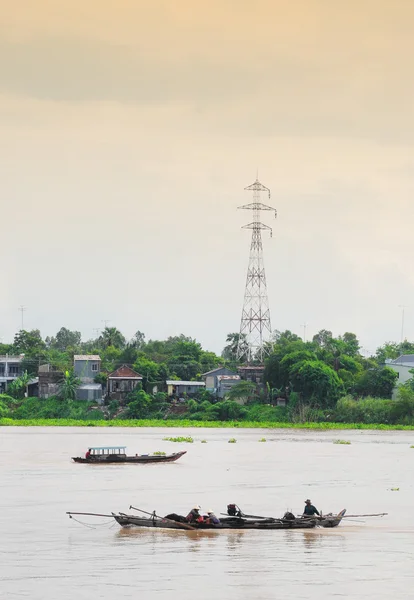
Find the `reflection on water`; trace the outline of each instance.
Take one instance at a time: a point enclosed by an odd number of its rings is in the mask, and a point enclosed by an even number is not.
[[[0,512],[2,539],[0,550],[1,578],[0,597],[9,600],[28,597],[32,600],[107,600],[122,599],[169,600],[179,595],[179,600],[274,600],[276,594],[286,600],[323,600],[335,597],[384,600],[398,594],[405,599],[414,582],[411,560],[414,549],[414,525],[407,525],[407,515],[411,515],[414,486],[412,475],[412,432],[298,432],[266,431],[267,444],[256,443],[265,433],[252,430],[198,430],[182,432],[196,440],[180,463],[149,468],[138,465],[92,469],[70,463],[69,458],[89,445],[124,444],[134,449],[170,451],[171,444],[163,441],[166,431],[120,429],[102,430],[2,428],[0,438]],[[310,497],[318,508],[336,513],[345,506],[349,513],[389,512],[388,518],[343,523],[336,529],[289,530],[199,531],[148,529],[122,529],[115,522],[78,517],[86,526],[67,518],[65,510],[108,513],[127,510],[131,503],[164,515],[173,512],[185,514],[195,502],[220,514],[229,502],[236,502],[246,513],[281,516],[287,509],[300,515],[305,497]],[[331,444],[339,436],[353,441],[349,446]],[[236,446],[226,443],[233,435],[238,439]],[[196,443],[205,438],[209,444]]]

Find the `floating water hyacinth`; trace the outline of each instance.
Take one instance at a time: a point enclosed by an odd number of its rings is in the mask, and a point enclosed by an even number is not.
[[[232,438],[228,440],[228,443],[235,443],[238,441],[234,438]]]
[[[258,441],[261,442],[266,442],[267,441],[266,438],[262,438]]]
[[[207,443],[207,440],[201,440],[201,443]]]
[[[347,445],[351,445],[351,442],[349,441],[343,440],[337,439],[339,440],[334,440],[333,443],[336,444]]]
[[[163,441],[180,442],[191,443],[195,442],[194,441],[192,437],[185,437],[179,436],[181,437],[167,437],[163,438]]]

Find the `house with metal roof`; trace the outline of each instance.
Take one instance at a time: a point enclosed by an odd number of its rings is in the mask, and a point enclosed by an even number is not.
[[[125,400],[126,396],[131,392],[142,382],[143,378],[142,376],[127,365],[124,364],[108,375],[107,384],[107,392],[110,398],[121,401]]]
[[[232,377],[236,376],[239,380],[240,378],[237,374],[226,367],[217,367],[217,368],[202,374],[202,378],[205,382],[207,391],[213,394],[217,394],[219,386],[219,378],[224,376],[228,377]]]
[[[413,378],[413,373],[409,372],[414,369],[414,354],[410,354],[406,355],[402,355],[394,359],[386,359],[384,366],[388,367],[394,370],[398,374],[398,378],[392,394],[392,399],[396,399],[399,386],[405,384],[409,379]]]
[[[81,385],[77,388],[76,396],[78,400],[94,401],[101,403],[103,399],[102,392],[102,385],[95,382],[95,378],[101,370],[101,360],[99,355],[74,355],[74,373],[81,381]]]
[[[201,390],[205,387],[205,382],[193,381],[184,381],[166,380],[167,388],[167,393],[169,397],[175,396],[177,397],[190,396]]]

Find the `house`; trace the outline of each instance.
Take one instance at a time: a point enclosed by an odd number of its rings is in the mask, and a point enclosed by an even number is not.
[[[123,365],[116,370],[108,375],[107,384],[107,392],[110,398],[121,401],[125,400],[126,396],[136,388],[142,381],[143,377],[128,366],[127,365]]]
[[[94,401],[101,403],[103,399],[102,396],[102,385],[99,383],[95,383],[95,377],[100,373],[101,363],[100,355],[74,355],[74,373],[81,381],[81,383],[77,389],[76,396],[78,400]]]
[[[0,393],[6,393],[8,384],[9,384],[23,374],[22,365],[22,361],[25,355],[13,356],[6,355],[0,355]]]
[[[217,387],[215,393],[218,398],[223,398],[230,391],[233,386],[241,381],[240,375],[233,374],[235,375],[221,375],[217,376]]]
[[[263,387],[264,383],[264,372],[265,366],[255,366],[249,365],[251,366],[240,366],[237,370],[242,380],[251,381],[255,383],[260,387]]]
[[[410,373],[410,370],[414,369],[414,357],[413,353],[408,355],[402,355],[395,359],[386,359],[384,366],[388,367],[394,370],[398,374],[398,378],[392,394],[392,399],[396,399],[397,394],[399,386],[405,383],[413,377],[413,373]]]
[[[38,374],[39,388],[39,397],[45,399],[58,394],[59,390],[59,382],[63,379],[64,373],[55,366],[48,364],[44,364],[39,366]]]
[[[226,367],[219,367],[203,374],[202,377],[203,381],[205,382],[206,390],[212,393],[216,394],[217,392],[219,377],[226,376],[236,376],[240,379],[236,372],[232,371]]]
[[[169,397],[173,396],[182,397],[185,395],[190,395],[194,394],[198,391],[205,388],[205,382],[191,381],[184,381],[166,380],[167,388],[167,393]]]

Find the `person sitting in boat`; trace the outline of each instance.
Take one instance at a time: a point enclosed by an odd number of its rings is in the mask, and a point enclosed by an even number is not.
[[[201,522],[203,521],[203,517],[201,516],[199,510],[200,512],[201,507],[199,505],[195,505],[191,510],[187,516],[186,518],[187,522],[191,523],[192,522]]]
[[[220,524],[220,520],[218,518],[210,508],[207,512],[207,515],[206,520],[209,524],[218,525]]]
[[[305,502],[305,506],[303,514],[305,516],[314,516],[315,514],[319,516],[320,514],[318,510],[317,510],[315,506],[313,506],[310,499],[307,499]]]
[[[91,455],[91,449],[89,448],[85,454],[85,459],[89,459]]]
[[[241,516],[241,512],[239,508],[236,504],[228,504],[227,507],[227,514],[230,516]]]

